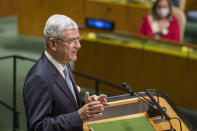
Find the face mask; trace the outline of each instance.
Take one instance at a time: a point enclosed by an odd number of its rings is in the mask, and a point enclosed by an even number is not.
[[[157,9],[157,13],[160,17],[164,18],[162,17],[167,17],[169,13],[169,8],[159,8]]]

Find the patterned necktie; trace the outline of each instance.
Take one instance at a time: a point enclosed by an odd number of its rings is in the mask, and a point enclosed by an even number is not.
[[[74,97],[76,102],[77,102],[76,97],[73,86],[72,87],[72,83],[69,77],[69,76],[68,72],[67,67],[65,67],[63,73],[64,71],[65,77],[65,79],[69,88],[71,91]]]

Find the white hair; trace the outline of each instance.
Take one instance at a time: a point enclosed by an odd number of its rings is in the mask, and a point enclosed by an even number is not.
[[[49,48],[48,42],[49,38],[59,39],[63,36],[64,32],[64,30],[69,29],[77,29],[78,27],[76,23],[70,18],[64,15],[56,14],[48,18],[48,20],[46,22],[44,30],[45,47],[45,48]]]

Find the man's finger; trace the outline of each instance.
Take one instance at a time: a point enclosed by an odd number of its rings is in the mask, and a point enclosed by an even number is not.
[[[110,105],[106,102],[107,103],[103,103],[104,106],[108,106]]]
[[[102,113],[99,113],[91,115],[94,116],[91,118],[95,118],[100,117],[104,114]]]
[[[100,113],[94,114],[96,113],[90,115],[90,114],[87,115],[88,119],[96,118],[102,116],[104,114]]]
[[[107,95],[102,94],[98,96],[98,100],[101,100],[107,98]]]
[[[89,96],[89,92],[85,92],[85,98],[86,100]]]
[[[107,97],[107,95],[102,94],[98,96],[98,100],[105,106],[109,106],[109,104],[108,104],[106,99]]]
[[[94,95],[92,95],[91,98],[92,101],[97,101],[98,100],[98,96]]]
[[[92,106],[101,104],[101,102],[99,101],[93,101],[89,103],[88,102],[88,107],[92,107]]]
[[[88,107],[88,110],[93,111],[93,110],[97,110],[104,109],[103,104],[96,104],[98,105],[94,105],[90,107]]]
[[[88,103],[90,101],[89,98],[89,92],[85,92],[85,96],[84,97],[85,103]]]

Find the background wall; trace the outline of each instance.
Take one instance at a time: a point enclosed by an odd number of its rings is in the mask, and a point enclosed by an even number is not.
[[[17,12],[17,8],[18,0],[0,0],[0,17],[2,17],[16,14]]]
[[[116,84],[121,86],[122,82],[126,82],[132,85],[132,87],[138,91],[142,91],[145,89],[156,89],[161,92],[168,94],[172,100],[178,106],[184,107],[186,108],[197,109],[196,99],[197,85],[196,79],[197,77],[197,60],[186,57],[179,56],[170,54],[164,52],[154,51],[149,50],[145,47],[146,48],[135,48],[127,46],[123,44],[118,45],[95,41],[82,41],[82,48],[79,52],[78,60],[76,61],[75,68],[76,71],[84,73]],[[83,79],[79,77],[76,77],[78,85],[84,87],[94,88],[94,83],[88,80]],[[114,94],[124,93],[108,87],[101,85],[101,91],[105,91]]]

